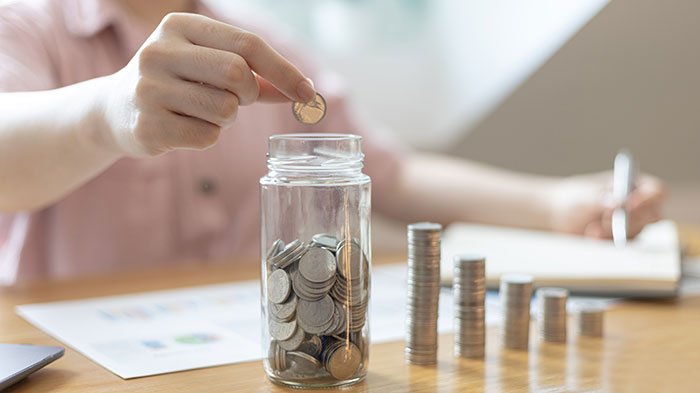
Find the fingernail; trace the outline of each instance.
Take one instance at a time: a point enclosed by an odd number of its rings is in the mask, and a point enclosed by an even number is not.
[[[299,83],[297,90],[297,93],[300,99],[300,102],[308,102],[314,99],[316,93],[312,85],[308,79]]]

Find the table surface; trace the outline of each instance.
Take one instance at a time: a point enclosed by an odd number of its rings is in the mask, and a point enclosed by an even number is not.
[[[543,391],[551,392],[568,391],[661,392],[699,391],[700,387],[696,369],[700,361],[700,296],[665,300],[629,300],[615,306],[605,314],[605,338],[584,338],[571,333],[567,344],[543,343],[536,339],[532,325],[529,351],[504,350],[499,347],[497,326],[489,326],[487,333],[487,353],[484,360],[459,359],[453,356],[451,334],[440,335],[439,360],[436,366],[415,366],[406,364],[403,355],[404,341],[371,345],[369,374],[365,380],[345,390],[386,392]],[[259,278],[258,264],[224,263],[129,272],[103,277],[56,282],[48,281],[0,291],[0,342],[65,346],[15,314],[14,307],[19,304],[76,299]],[[12,387],[7,392],[181,392],[273,392],[290,391],[267,380],[260,361],[256,361],[129,380],[123,380],[70,348],[66,348],[64,357]],[[401,256],[379,260],[374,262],[396,262],[402,260]]]

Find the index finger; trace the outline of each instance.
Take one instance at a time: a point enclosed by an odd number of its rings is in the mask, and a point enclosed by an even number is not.
[[[260,76],[264,78],[293,101],[307,102],[313,99],[315,95],[314,89],[304,75],[290,62],[276,51],[257,35],[227,24],[200,15],[190,14],[170,14],[167,18],[173,19],[176,26],[192,44],[236,53],[244,58],[252,69]]]

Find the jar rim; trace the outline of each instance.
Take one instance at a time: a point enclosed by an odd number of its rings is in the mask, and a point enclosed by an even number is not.
[[[290,134],[278,134],[270,136],[269,139],[270,141],[277,140],[324,140],[328,141],[339,140],[360,140],[363,138],[361,136],[353,134],[333,133],[294,133]]]

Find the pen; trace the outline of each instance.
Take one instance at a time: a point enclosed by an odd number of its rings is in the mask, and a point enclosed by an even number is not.
[[[617,154],[614,161],[613,178],[613,197],[616,207],[612,215],[612,233],[615,246],[625,246],[627,242],[628,222],[627,212],[625,204],[628,197],[634,186],[636,169],[631,153],[625,149],[621,149]]]

